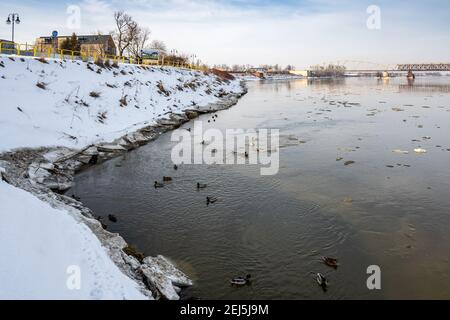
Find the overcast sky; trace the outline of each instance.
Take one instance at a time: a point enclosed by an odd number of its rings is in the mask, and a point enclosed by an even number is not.
[[[413,62],[450,62],[450,0],[417,1],[389,0],[370,1],[362,0],[285,0],[281,1],[263,0],[73,0],[65,1],[35,0],[0,0],[0,18],[5,20],[9,12],[19,12],[22,22],[16,29],[16,42],[33,42],[37,36],[49,36],[54,29],[62,35],[73,33],[87,34],[99,31],[106,33],[113,29],[113,11],[124,10],[134,17],[137,22],[152,29],[152,39],[164,40],[169,47],[188,53],[195,53],[204,61],[210,64],[292,64],[300,69],[311,65],[349,60],[370,62],[385,65]],[[376,26],[367,10],[370,5],[377,5],[381,11],[381,29],[368,29],[367,22],[369,18],[372,27]],[[69,28],[72,16],[66,10],[72,5],[78,6],[81,11],[80,29]],[[0,39],[11,39],[11,27],[4,23],[0,23]]]

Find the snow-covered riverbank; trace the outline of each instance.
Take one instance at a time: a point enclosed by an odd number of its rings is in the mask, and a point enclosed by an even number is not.
[[[0,201],[2,209],[0,229],[0,238],[3,245],[0,250],[2,258],[0,265],[0,299],[145,299],[137,284],[120,271],[110,258],[98,239],[84,223],[66,211],[53,208],[47,203],[40,200],[30,193],[10,185],[3,181],[0,185]],[[80,275],[79,291],[76,279],[78,270]]]
[[[128,245],[120,236],[107,232],[94,217],[92,212],[77,201],[51,191],[61,191],[68,187],[75,172],[90,163],[106,160],[150,141],[161,134],[202,113],[231,107],[244,92],[240,81],[227,81],[210,74],[194,71],[169,68],[150,68],[126,65],[106,67],[79,62],[51,60],[46,61],[0,56],[0,93],[2,100],[0,111],[0,167],[4,168],[0,185],[1,226],[0,239],[2,243],[0,267],[0,298],[37,299],[112,299],[179,298],[179,287],[191,285],[191,281],[163,257],[139,259],[124,252]],[[81,276],[79,290],[73,290],[67,285],[78,269]]]
[[[92,63],[52,60],[42,61],[13,57],[14,61],[2,55],[0,61],[0,92],[2,109],[0,107],[0,136],[5,137],[0,145],[0,152],[23,147],[63,146],[74,148],[80,148],[99,141],[108,142],[138,129],[155,123],[157,119],[168,118],[169,113],[179,113],[186,109],[217,102],[225,93],[242,91],[239,82],[225,82],[214,76],[206,76],[202,72],[169,68],[149,68],[122,64],[119,68],[108,68],[100,67]]]

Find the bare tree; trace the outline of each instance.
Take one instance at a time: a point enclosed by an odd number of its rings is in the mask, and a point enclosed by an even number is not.
[[[135,34],[132,35],[132,40],[129,49],[130,54],[136,59],[140,58],[143,50],[145,49],[148,41],[149,41],[151,32],[148,28],[137,27],[136,31],[135,29]]]
[[[150,48],[158,51],[163,54],[166,54],[167,52],[167,47],[165,43],[163,41],[159,40],[153,40],[150,45]]]
[[[133,20],[131,16],[127,14],[122,11],[118,11],[114,13],[114,17],[116,26],[116,30],[112,32],[113,37],[117,45],[119,52],[119,56],[123,56],[124,52],[128,49],[136,36],[138,27],[137,23]]]
[[[295,68],[295,67],[291,65],[287,65],[285,69],[285,71],[289,71],[287,72],[294,70]]]

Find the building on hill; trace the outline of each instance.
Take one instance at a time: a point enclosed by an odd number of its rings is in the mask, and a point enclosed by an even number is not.
[[[104,55],[113,56],[117,56],[117,51],[116,46],[113,39],[111,35],[82,35],[76,37],[80,45],[80,49],[81,53],[90,55],[94,54],[103,56]],[[42,52],[52,51],[56,48],[61,49],[63,44],[66,40],[70,41],[71,36],[59,36],[55,38],[49,37],[41,37],[36,40],[36,44],[37,51]]]

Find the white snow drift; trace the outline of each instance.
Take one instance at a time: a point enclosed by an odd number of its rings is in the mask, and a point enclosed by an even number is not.
[[[175,113],[216,102],[221,92],[238,92],[242,90],[238,81],[227,83],[223,82],[213,75],[206,75],[202,72],[170,68],[146,68],[130,65],[121,65],[117,68],[103,68],[96,65],[75,61],[48,60],[44,62],[27,58],[0,56],[0,97],[1,101],[0,116],[0,152],[25,147],[60,146],[79,148],[98,142],[109,142],[130,132],[154,123],[156,119],[165,117],[170,112]]]
[[[29,193],[0,181],[0,202],[1,206],[0,215],[0,241],[2,245],[0,249],[0,299],[143,299],[147,298],[138,290],[138,285],[122,273],[109,257],[97,238],[83,222],[77,221],[65,211],[54,209],[48,204],[38,199]],[[76,279],[78,274],[80,282]]]
[[[134,66],[103,67],[79,62],[51,60],[43,61],[28,58],[0,56],[0,153],[23,148],[54,147],[65,147],[79,149],[94,143],[112,141],[126,134],[152,124],[171,113],[175,113],[216,102],[226,93],[242,91],[239,81],[226,82],[201,72],[168,68],[145,68]],[[111,259],[99,240],[83,222],[81,218],[62,209],[56,209],[27,192],[14,187],[0,179],[0,299],[146,299],[138,284],[121,272]],[[146,272],[152,276],[159,275],[149,268]],[[177,298],[176,292],[169,292],[170,296]],[[76,277],[79,271],[79,290]],[[4,170],[0,167],[0,177]],[[69,284],[75,280],[75,286]]]

